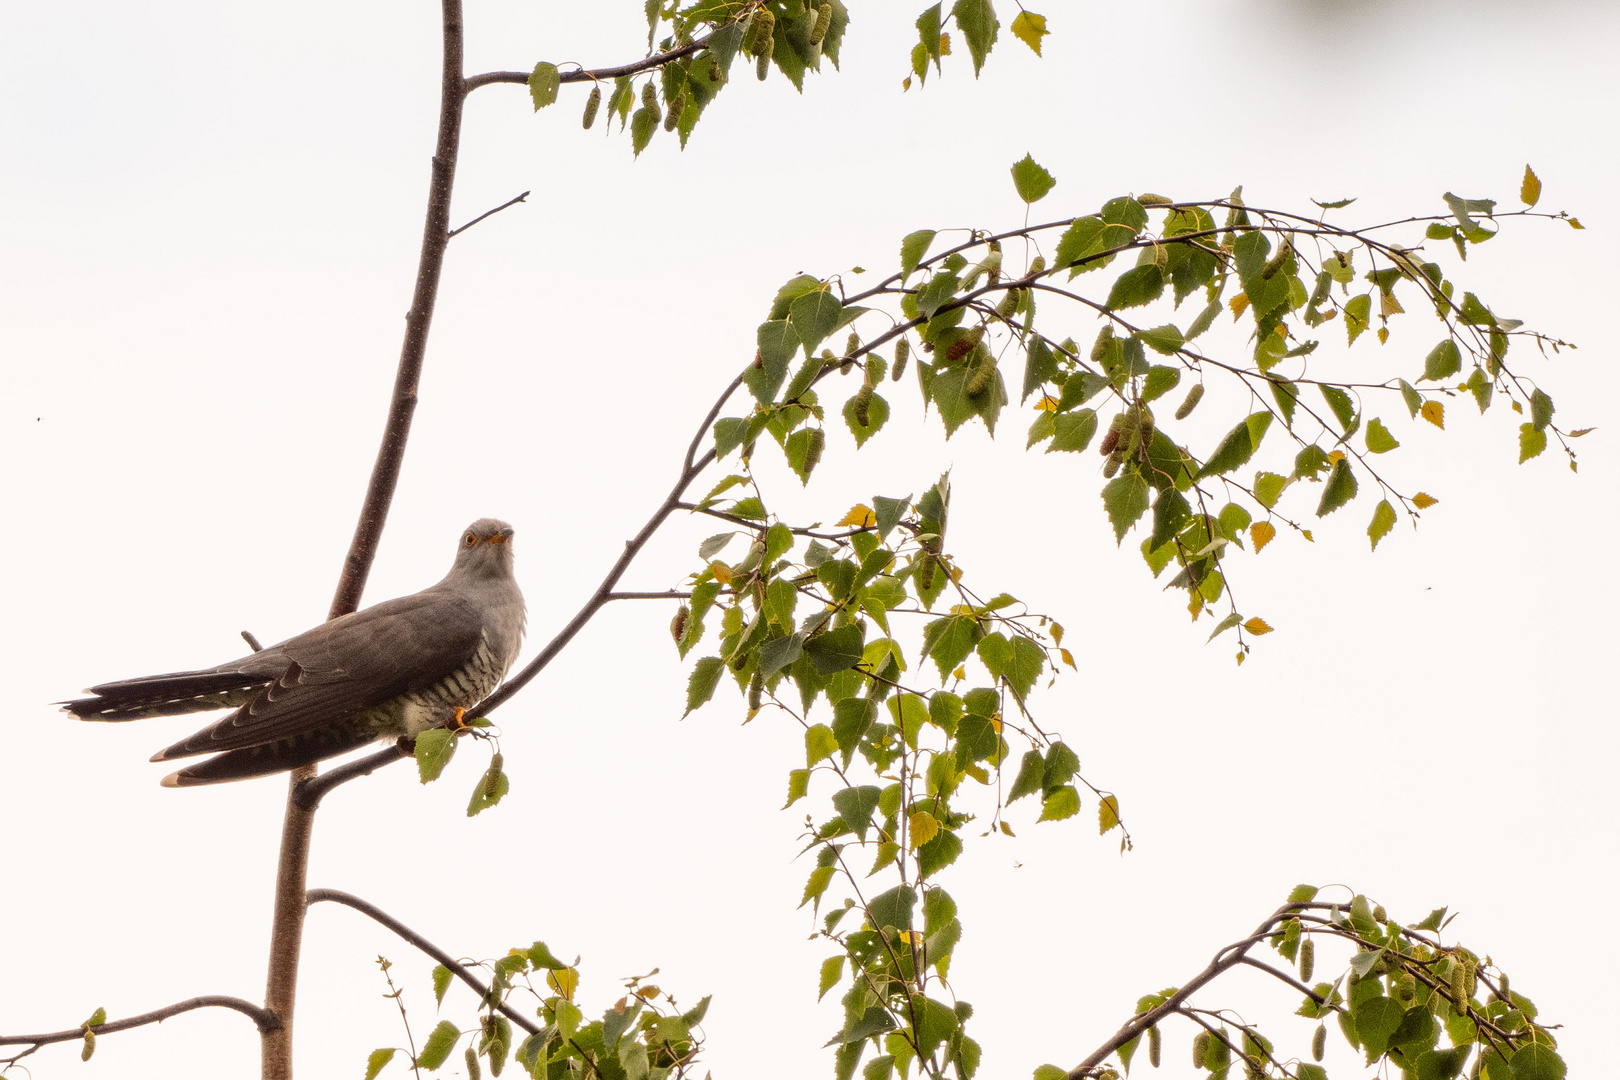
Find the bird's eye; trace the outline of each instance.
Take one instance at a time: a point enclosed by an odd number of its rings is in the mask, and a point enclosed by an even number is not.
[[[476,535],[470,532],[466,534],[464,540],[465,546],[469,548],[473,547],[477,542]]]

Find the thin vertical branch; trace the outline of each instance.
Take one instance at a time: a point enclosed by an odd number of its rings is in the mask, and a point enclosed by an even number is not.
[[[443,53],[440,115],[417,275],[385,428],[355,531],[327,618],[348,614],[358,607],[395,491],[418,396],[418,388],[447,245],[449,241],[449,217],[466,86],[463,76],[463,33],[461,0],[441,0]],[[308,855],[315,811],[294,798],[300,784],[316,776],[315,766],[307,766],[291,772],[278,867],[267,977],[266,1007],[280,1022],[280,1027],[262,1036],[261,1080],[291,1080],[293,1017],[306,902]]]

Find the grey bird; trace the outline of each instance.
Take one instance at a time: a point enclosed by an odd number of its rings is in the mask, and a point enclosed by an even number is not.
[[[488,517],[471,524],[460,537],[453,567],[441,581],[422,591],[334,619],[297,636],[217,667],[105,683],[88,689],[89,697],[61,703],[64,711],[84,720],[123,721],[232,707],[232,714],[152,756],[155,763],[210,753],[219,755],[166,776],[164,787],[196,786],[274,774],[338,755],[383,738],[409,736],[456,721],[498,686],[518,653],[525,625],[524,602],[513,574],[512,527]]]

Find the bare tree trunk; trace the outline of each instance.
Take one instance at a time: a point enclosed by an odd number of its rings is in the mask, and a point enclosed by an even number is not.
[[[358,608],[397,484],[417,400],[417,393],[446,249],[449,239],[449,216],[466,85],[463,76],[462,0],[442,0],[443,58],[440,117],[417,276],[385,429],[359,518],[328,616],[333,619]],[[293,1017],[306,902],[307,867],[315,808],[302,808],[294,797],[299,783],[317,774],[313,765],[291,773],[277,873],[266,989],[266,1007],[281,1023],[262,1035],[261,1080],[291,1080]]]

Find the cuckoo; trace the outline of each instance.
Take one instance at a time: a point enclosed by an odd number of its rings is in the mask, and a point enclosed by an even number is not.
[[[525,625],[524,602],[513,574],[512,529],[500,520],[481,519],[464,530],[451,571],[430,588],[334,619],[290,639],[216,667],[105,683],[86,690],[93,696],[62,703],[63,710],[83,720],[120,721],[229,708],[234,712],[153,756],[155,763],[211,753],[218,755],[166,776],[163,786],[180,787],[217,783],[278,773],[350,751],[378,739],[407,736],[455,721],[498,686],[518,652]]]

